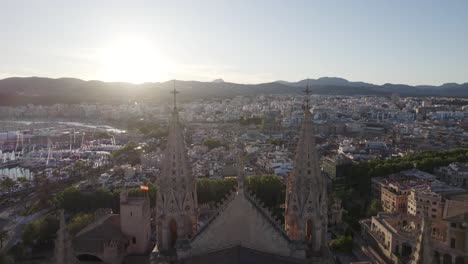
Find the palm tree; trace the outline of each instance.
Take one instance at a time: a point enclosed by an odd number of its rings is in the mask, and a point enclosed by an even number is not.
[[[3,248],[3,245],[4,241],[8,239],[9,238],[9,234],[8,231],[5,230],[1,230],[0,233],[0,248]]]
[[[50,191],[53,187],[48,177],[47,178],[44,174],[42,175],[36,175],[35,180],[36,195],[37,194],[39,201],[39,202],[43,204],[47,202],[51,195]]]

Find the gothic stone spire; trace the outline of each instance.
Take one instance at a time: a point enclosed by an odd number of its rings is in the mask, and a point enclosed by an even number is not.
[[[169,126],[169,132],[167,140],[167,145],[164,153],[161,174],[156,181],[159,188],[156,201],[156,217],[158,232],[158,245],[164,249],[169,249],[175,246],[175,242],[185,240],[190,238],[195,230],[197,218],[197,205],[196,182],[191,170],[188,158],[184,139],[183,130],[179,122],[178,111],[176,105],[176,95],[178,92],[174,89],[171,93],[174,93],[174,108]]]
[[[175,86],[176,80],[173,80],[173,91],[171,91],[171,94],[173,94],[173,102],[174,112],[178,111],[177,110],[177,106],[176,104],[177,98],[177,94],[180,92],[176,90]]]
[[[306,242],[311,251],[316,252],[320,251],[325,245],[326,221],[327,221],[326,206],[326,183],[320,172],[314,134],[314,128],[310,111],[309,100],[309,91],[308,86],[305,91],[306,95],[304,106],[304,117],[298,140],[294,162],[293,164],[294,168],[287,180],[285,218],[285,226],[288,236],[292,239]]]

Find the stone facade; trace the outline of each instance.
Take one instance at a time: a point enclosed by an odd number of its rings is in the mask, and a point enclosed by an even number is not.
[[[441,219],[443,214],[444,206],[444,201],[442,195],[436,193],[432,191],[428,185],[420,185],[422,186],[417,186],[411,189],[411,193],[408,197],[408,214],[413,215],[421,216],[426,215],[433,219]]]
[[[407,209],[408,197],[410,191],[408,189],[400,188],[400,186],[389,184],[389,186],[383,186],[381,189],[381,197],[382,207],[385,212],[397,212],[406,213]]]
[[[420,217],[401,214],[380,213],[375,217],[361,221],[363,236],[369,244],[373,246],[388,263],[399,263],[399,259],[408,260],[412,263],[434,263],[447,264],[455,263],[459,264],[468,263],[468,219],[468,212],[451,217],[446,217],[440,220],[433,220],[429,217]]]
[[[438,179],[451,185],[464,188],[468,188],[468,163],[453,163],[448,166],[444,167],[437,168],[435,172],[438,178]]]
[[[99,210],[94,221],[83,229],[74,237],[73,242],[74,255],[81,261],[101,261],[105,263],[117,264],[122,263],[125,257],[131,255],[147,255],[151,248],[151,244],[150,205],[148,196],[144,194],[140,196],[129,196],[127,192],[123,191],[120,196],[120,214],[115,214],[111,211],[103,210]]]
[[[151,222],[150,221],[150,203],[148,197],[144,197],[143,199],[128,197],[128,192],[122,192],[120,195],[120,224],[121,232],[131,238],[131,242],[126,251],[130,254],[146,254],[150,248]]]

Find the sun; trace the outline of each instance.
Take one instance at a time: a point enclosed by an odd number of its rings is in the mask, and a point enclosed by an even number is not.
[[[161,53],[161,49],[153,45],[148,41],[143,38],[133,37],[125,37],[116,39],[105,48],[103,50],[101,60],[101,71],[99,75],[105,80],[110,81],[119,81],[135,83],[139,83],[155,81],[160,81],[164,78],[166,78],[168,66],[168,62]]]

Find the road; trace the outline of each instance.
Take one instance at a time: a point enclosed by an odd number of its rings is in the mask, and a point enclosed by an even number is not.
[[[26,216],[20,216],[16,214],[19,208],[19,204],[18,206],[11,207],[4,210],[0,213],[0,218],[6,220],[7,224],[5,225],[4,230],[8,230],[9,238],[4,241],[4,247],[0,251],[3,252],[9,250],[10,248],[21,240],[22,231],[25,225],[34,220],[40,217],[50,211],[50,209],[44,209],[33,214]]]

